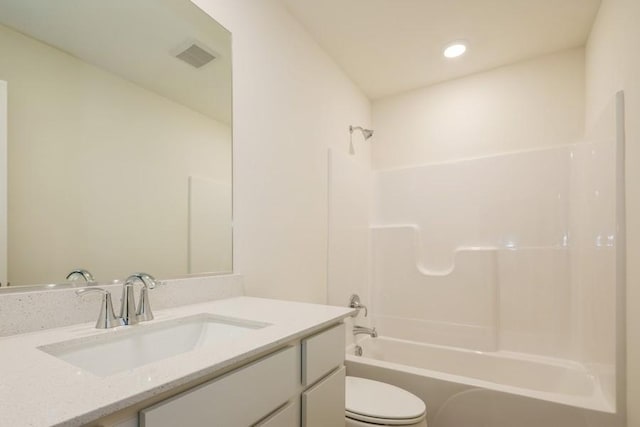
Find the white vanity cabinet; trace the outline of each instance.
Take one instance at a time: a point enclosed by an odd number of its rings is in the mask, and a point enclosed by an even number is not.
[[[296,369],[299,365],[297,348],[288,347],[248,365],[145,409],[140,412],[140,426],[145,427],[162,427],[215,425],[232,427],[251,426],[288,401],[297,391]]]
[[[311,385],[338,367],[342,366],[345,355],[345,328],[344,324],[340,324],[321,332],[301,340],[302,362],[302,383],[305,387]]]
[[[345,391],[344,344],[345,334],[344,323],[307,338],[301,341],[302,357],[302,384],[305,389],[301,396],[302,401],[301,422],[301,427],[311,427],[344,426],[345,418]]]
[[[268,417],[257,424],[256,427],[285,427],[300,426],[300,404],[298,399],[293,399],[293,401],[284,406]]]
[[[345,420],[345,376],[346,368],[342,367],[337,370],[302,394],[302,427],[311,427],[344,426]]]
[[[345,391],[344,344],[344,324],[339,324],[290,344],[286,347],[205,383],[139,411],[139,427],[186,427],[195,426],[246,427],[252,426],[269,427],[323,427],[344,426],[344,395]]]

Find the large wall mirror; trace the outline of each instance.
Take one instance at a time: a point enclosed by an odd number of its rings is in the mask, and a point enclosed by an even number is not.
[[[7,185],[0,190],[0,209],[7,214],[6,229],[1,224],[0,243],[7,251],[0,264],[0,283],[15,286],[66,282],[67,273],[78,268],[88,269],[99,283],[120,279],[136,271],[145,271],[161,279],[232,271],[232,227],[231,34],[189,0],[0,0],[0,105],[7,105],[0,144],[7,153]]]

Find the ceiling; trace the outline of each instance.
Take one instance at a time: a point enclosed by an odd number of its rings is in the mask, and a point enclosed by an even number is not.
[[[67,0],[3,0],[0,4],[0,23],[64,51],[87,62],[105,69],[143,87],[210,117],[226,123],[231,123],[231,34],[188,0],[110,0],[106,2]],[[196,40],[217,54],[217,58],[209,64],[197,69],[175,58],[175,54],[189,42]]]
[[[321,0],[281,0],[327,52],[371,99],[375,99],[554,52],[585,45],[601,0]],[[445,59],[441,51],[449,43],[456,40],[467,40],[468,50],[464,56],[454,59]]]

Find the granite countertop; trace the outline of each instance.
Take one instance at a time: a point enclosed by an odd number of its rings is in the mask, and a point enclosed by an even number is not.
[[[133,326],[127,326],[106,330],[95,330],[94,322],[0,338],[0,426],[80,426],[151,398],[159,394],[230,367],[343,319],[351,313],[352,309],[339,307],[246,297],[237,297],[155,311],[155,320]],[[82,370],[37,348],[39,347],[84,338],[90,339],[97,335],[116,334],[128,329],[149,327],[168,320],[177,319],[203,313],[242,319],[271,324],[220,345],[188,352],[130,370],[103,377]]]

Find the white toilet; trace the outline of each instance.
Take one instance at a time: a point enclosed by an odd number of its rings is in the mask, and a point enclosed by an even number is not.
[[[346,427],[398,426],[413,427],[427,427],[426,416],[426,405],[421,399],[405,390],[389,384],[363,378],[346,376]]]

